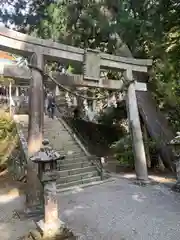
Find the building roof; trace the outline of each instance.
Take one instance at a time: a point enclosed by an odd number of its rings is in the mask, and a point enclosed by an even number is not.
[[[12,64],[15,60],[15,58],[8,53],[3,51],[0,51],[0,63]]]
[[[15,58],[8,53],[3,51],[0,51],[0,59],[4,59],[8,60],[6,59],[11,60],[15,60]]]

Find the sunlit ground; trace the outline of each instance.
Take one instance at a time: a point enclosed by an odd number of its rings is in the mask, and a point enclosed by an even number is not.
[[[17,185],[16,181],[15,181],[11,178],[9,172],[8,174],[8,170],[4,170],[4,171],[0,173],[0,204],[3,203],[7,203],[11,201],[20,196],[22,192],[20,191],[20,183],[18,187],[14,185]]]
[[[31,230],[35,228],[35,224],[31,221],[26,219],[22,221],[18,218],[16,214],[16,210],[20,210],[23,211],[25,207],[24,205],[25,199],[23,193],[24,183],[18,182],[13,179],[8,171],[9,170],[5,170],[1,172],[0,177],[0,239],[5,240],[25,239],[20,237],[26,236],[29,232]]]
[[[155,182],[159,183],[168,184],[172,184],[176,183],[176,179],[175,177],[165,176],[160,176],[157,174],[149,174],[149,179]],[[123,173],[125,174],[120,174],[121,177],[128,179],[135,179],[136,177],[137,176],[133,173]]]

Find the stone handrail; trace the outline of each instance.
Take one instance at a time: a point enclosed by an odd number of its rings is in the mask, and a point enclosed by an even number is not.
[[[79,132],[77,130],[70,122],[67,117],[62,114],[61,109],[57,106],[58,115],[60,115],[60,116],[59,120],[66,130],[71,135],[74,140],[85,154],[88,158],[90,162],[92,162],[93,165],[95,165],[101,177],[101,179],[105,178],[107,174],[103,168],[103,165],[101,161],[101,158],[97,156],[91,155],[86,148],[87,147],[87,143],[86,142]]]

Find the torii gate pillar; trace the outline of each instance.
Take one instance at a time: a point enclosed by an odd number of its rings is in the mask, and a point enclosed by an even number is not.
[[[144,183],[148,183],[149,182],[148,178],[147,165],[145,150],[144,144],[143,141],[143,137],[140,122],[138,107],[135,89],[135,83],[131,83],[129,87],[128,86],[127,99],[127,107],[129,122],[129,126],[133,143],[133,149],[135,161],[135,168],[137,179],[138,180]],[[132,81],[133,79],[133,74],[132,70],[128,69],[126,73],[127,80]]]
[[[29,154],[33,154],[39,150],[42,144],[43,134],[44,113],[44,101],[43,84],[42,77],[41,73],[37,70],[36,69],[32,69],[32,78],[30,84],[30,89],[29,94],[30,92],[29,103],[29,115],[28,136],[28,148]],[[44,64],[44,59],[42,54],[33,53],[31,59],[31,65],[38,67],[43,70]]]
[[[141,128],[138,108],[137,103],[135,82],[131,82],[128,88],[127,98],[128,114],[130,130],[132,138],[133,145],[133,149],[135,160],[135,168],[137,180],[138,180],[144,183],[149,183],[148,176],[146,158],[145,149],[143,141],[142,133]],[[97,81],[99,80],[100,72],[100,67],[101,57],[99,53],[99,51],[93,50],[86,50],[85,54],[84,63],[84,79],[88,81]],[[134,65],[129,64],[129,66],[124,70],[125,72],[125,77],[127,81],[132,81],[133,79],[133,70],[132,66]],[[118,64],[117,68],[118,70],[122,69],[122,65]],[[119,89],[120,91],[120,87],[119,85]]]

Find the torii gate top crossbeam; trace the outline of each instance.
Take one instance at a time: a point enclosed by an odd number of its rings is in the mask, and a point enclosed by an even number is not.
[[[66,61],[71,61],[76,62],[83,63],[84,59],[85,50],[83,49],[70,46],[54,42],[51,40],[46,40],[38,38],[32,37],[28,35],[17,32],[1,26],[0,29],[0,50],[1,50],[18,54],[25,56],[31,55],[32,53],[37,52],[44,55],[45,59],[49,60]],[[103,68],[120,69],[126,70],[130,68],[133,71],[147,72],[147,68],[152,65],[152,60],[146,59],[140,59],[126,58],[112,55],[103,53],[99,53],[100,66]]]

